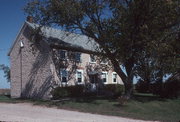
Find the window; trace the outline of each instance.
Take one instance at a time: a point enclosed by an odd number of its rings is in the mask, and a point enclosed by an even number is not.
[[[82,61],[81,60],[81,53],[77,52],[75,54],[75,60],[78,62]]]
[[[107,64],[108,63],[107,59],[102,59],[101,64]]]
[[[103,83],[106,83],[107,81],[107,72],[102,72],[101,77]]]
[[[96,60],[94,55],[90,55],[90,62],[92,63],[96,63]]]
[[[66,59],[67,52],[64,50],[60,50],[60,59]]]
[[[60,74],[62,83],[67,83],[68,78],[68,74],[67,70],[63,69],[60,69]]]
[[[117,81],[117,74],[114,72],[113,71],[112,78],[113,82],[116,83]]]
[[[68,54],[68,58],[73,61],[80,62],[81,62],[81,53],[77,52],[73,52],[69,51]]]
[[[83,70],[77,70],[76,75],[76,80],[78,83],[82,83],[83,81]]]
[[[80,84],[82,81],[82,73],[81,72],[77,72],[77,80]]]

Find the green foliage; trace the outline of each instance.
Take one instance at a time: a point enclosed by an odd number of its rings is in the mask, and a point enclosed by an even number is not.
[[[118,97],[121,96],[124,90],[124,86],[119,84],[107,84],[104,86],[104,90],[107,92],[111,92],[112,93],[114,97]]]
[[[75,86],[69,86],[66,88],[69,93],[70,93],[70,97],[81,97],[83,95],[84,91],[84,86],[82,85],[77,85]]]
[[[51,93],[53,97],[53,99],[57,99],[65,97],[68,97],[70,95],[67,90],[66,87],[58,87],[54,89],[53,90]]]
[[[163,86],[163,82],[161,81],[156,81],[155,83],[151,84],[152,93],[156,95],[160,95],[162,92]]]
[[[81,85],[70,86],[62,87],[58,87],[54,89],[51,93],[53,97],[53,99],[58,99],[68,97],[94,97],[98,95],[104,96],[107,97],[117,97],[121,96],[124,90],[124,86],[119,84],[109,84],[105,85],[100,91],[93,92],[87,91],[85,91],[85,87],[87,86]]]
[[[154,83],[150,84],[149,91],[154,94],[157,95],[158,95],[163,98],[178,98],[180,95],[180,79],[179,75],[180,77],[179,73],[176,73],[169,78],[169,79],[164,82],[160,81],[158,81]],[[137,91],[140,92],[142,91]],[[142,85],[141,87],[143,87]]]
[[[83,95],[84,91],[82,90],[84,90],[84,86],[78,85],[74,86],[59,87],[55,88],[51,93],[53,97],[53,99],[58,99],[68,97],[79,97]]]
[[[7,82],[10,82],[10,68],[9,67],[4,65],[3,63],[1,66],[0,64],[0,70],[3,70],[4,74],[4,76],[7,80]]]
[[[163,84],[163,88],[161,94],[160,93],[161,97],[170,98],[176,98],[180,96],[180,74],[176,73],[178,74],[176,74],[170,78]]]
[[[150,90],[149,86],[151,85],[149,84],[148,83],[141,80],[140,80],[136,83],[135,88],[135,90],[140,93],[149,93],[150,91],[148,90]]]

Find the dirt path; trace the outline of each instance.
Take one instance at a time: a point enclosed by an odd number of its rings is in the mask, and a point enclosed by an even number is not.
[[[139,120],[134,120],[120,117],[108,116],[92,114],[65,110],[53,108],[49,108],[41,106],[35,106],[31,104],[27,103],[10,104],[4,103],[0,103],[0,121],[15,121],[36,122],[144,122]]]

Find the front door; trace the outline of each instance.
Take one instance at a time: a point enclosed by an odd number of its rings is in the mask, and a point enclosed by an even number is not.
[[[98,74],[91,74],[90,76],[89,74],[90,83],[94,83],[92,84],[96,83],[94,84],[98,83]]]

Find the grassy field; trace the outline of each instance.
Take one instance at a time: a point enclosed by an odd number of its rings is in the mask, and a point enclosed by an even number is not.
[[[59,107],[57,108],[72,110],[86,112],[97,114],[109,115],[125,117],[137,119],[149,120],[170,121],[175,122],[180,120],[180,99],[160,99],[152,95],[137,94],[133,99],[129,101],[124,105],[123,106],[118,103],[117,100],[113,99],[93,98],[88,98],[74,99],[69,101],[59,102],[46,101],[34,100],[29,100],[11,99],[5,96],[0,96],[0,102],[11,102],[15,103],[20,102],[30,102],[34,104],[35,105],[44,105],[49,107],[54,106]]]

